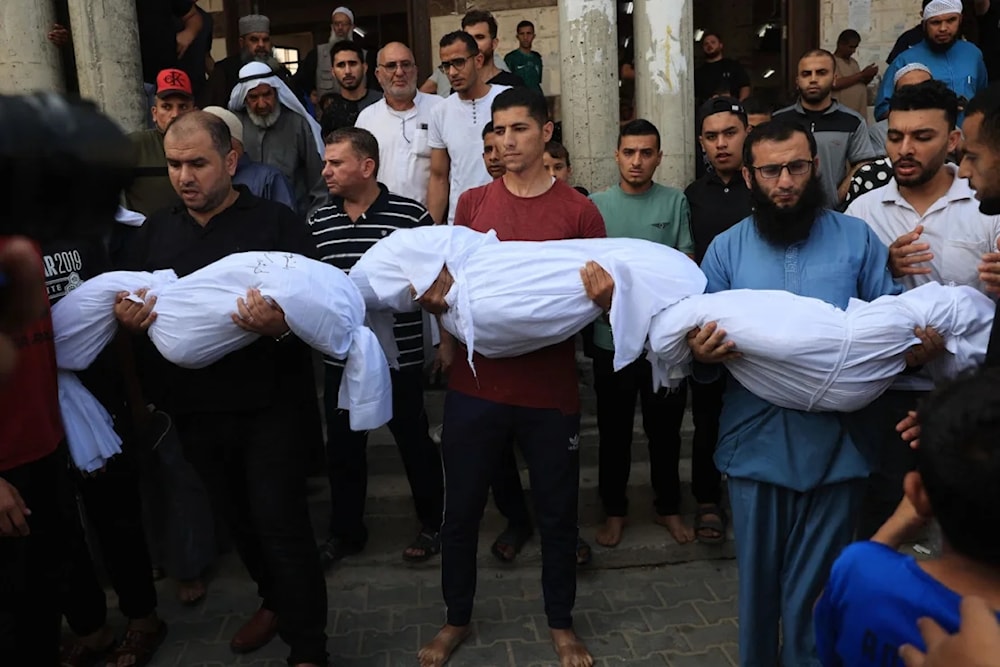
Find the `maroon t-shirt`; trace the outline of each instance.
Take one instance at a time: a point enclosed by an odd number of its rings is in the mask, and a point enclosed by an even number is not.
[[[64,435],[58,398],[56,362],[51,318],[47,312],[39,320],[11,337],[17,350],[17,357],[13,371],[0,385],[0,472],[38,460],[54,452]],[[8,241],[0,237],[0,249]],[[43,271],[40,259],[37,270]]]
[[[509,192],[500,178],[487,185],[472,189],[462,194],[457,204],[454,224],[467,226],[481,232],[495,230],[500,241],[539,241],[584,238],[602,238],[606,236],[604,221],[594,203],[558,179],[549,190],[535,197],[518,197]],[[450,373],[450,389],[498,403],[533,408],[555,408],[566,414],[579,413],[580,407],[574,343],[572,339],[518,357],[490,359],[474,353],[475,377],[467,363],[453,363]],[[461,346],[455,357],[460,360],[466,357],[465,346]]]

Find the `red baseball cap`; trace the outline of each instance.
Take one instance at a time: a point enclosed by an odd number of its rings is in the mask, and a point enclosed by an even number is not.
[[[189,77],[184,71],[177,69],[164,69],[158,73],[156,84],[156,96],[161,99],[173,95],[181,95],[189,98],[193,98],[193,90]]]

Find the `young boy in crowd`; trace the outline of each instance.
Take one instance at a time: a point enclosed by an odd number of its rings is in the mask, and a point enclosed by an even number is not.
[[[483,153],[483,158],[485,166],[491,178],[496,179],[502,177],[506,172],[506,167],[503,160],[503,154],[495,133],[492,121],[489,121],[484,127],[482,134],[484,148]]]
[[[905,497],[895,512],[870,541],[854,543],[845,549],[833,566],[829,582],[815,609],[816,645],[823,666],[900,665],[899,648],[908,644],[926,650],[916,621],[927,616],[951,634],[959,628],[960,599],[971,594],[984,599],[993,611],[1000,609],[1000,533],[993,529],[1000,524],[1000,436],[1000,371],[992,369],[961,379],[933,393],[921,409],[922,430],[916,468],[904,480]],[[933,517],[938,521],[944,539],[941,556],[923,562],[898,552],[899,546]]]
[[[544,155],[543,156],[543,164],[549,175],[564,182],[569,183],[572,177],[572,168],[568,151],[562,144],[556,141],[550,141],[546,143]],[[580,186],[572,186],[579,192],[585,196],[589,196],[589,192],[584,188]]]

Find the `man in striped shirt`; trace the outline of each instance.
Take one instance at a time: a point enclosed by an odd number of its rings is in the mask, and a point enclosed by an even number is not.
[[[329,193],[326,203],[313,212],[308,220],[322,260],[348,272],[369,247],[395,230],[434,224],[426,208],[416,201],[392,193],[378,181],[379,149],[376,138],[367,130],[351,127],[336,130],[326,137],[323,177]],[[399,370],[391,370],[393,390],[393,417],[389,424],[404,463],[421,528],[416,540],[403,552],[403,559],[414,563],[426,560],[440,551],[439,531],[443,512],[443,475],[439,453],[428,433],[428,420],[423,401],[423,339],[421,311],[397,315],[394,332],[399,352]],[[367,488],[366,433],[350,431],[348,412],[337,408],[337,395],[344,368],[343,361],[326,357],[325,404],[327,427],[327,455],[332,507],[329,538],[320,551],[325,566],[364,549],[368,534],[363,520]]]

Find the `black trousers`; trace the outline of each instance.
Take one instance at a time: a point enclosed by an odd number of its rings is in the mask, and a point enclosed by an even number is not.
[[[726,384],[725,373],[722,378],[710,383],[698,383],[689,377],[688,384],[691,394],[691,405],[694,428],[692,460],[692,492],[698,504],[719,504],[721,500],[721,475],[714,462],[714,455],[719,437],[719,421],[723,404],[723,396]]]
[[[277,614],[279,635],[290,647],[289,663],[308,662],[327,664],[326,640],[327,600],[325,583],[309,517],[306,492],[307,445],[289,434],[297,434],[296,408],[274,406],[256,411],[193,414],[176,417],[176,425],[186,455],[202,477],[216,510],[228,523],[235,545],[263,600],[263,606]]]
[[[504,453],[513,439],[520,447],[528,465],[542,549],[542,586],[548,623],[551,628],[562,629],[572,627],[572,614],[576,593],[576,554],[579,477],[579,414],[565,415],[554,409],[539,409],[505,405],[449,390],[445,400],[442,448],[447,492],[442,530],[442,588],[447,610],[447,623],[465,627],[471,619],[476,586],[476,562],[479,528],[490,486]]]
[[[135,467],[127,449],[107,463],[103,472],[88,477],[77,471],[72,472],[83,505],[87,520],[93,531],[108,575],[119,600],[119,607],[125,618],[136,619],[147,617],[157,608],[157,597],[152,575],[152,566],[142,521],[142,506]],[[61,608],[68,624],[75,634],[82,636],[96,632],[106,623],[107,611],[105,592],[95,577],[76,577],[71,581]],[[84,569],[90,562],[89,557],[76,565],[78,570]]]
[[[680,483],[678,469],[681,443],[680,430],[686,405],[686,385],[673,392],[653,392],[651,366],[645,359],[639,359],[617,373],[613,371],[613,353],[597,347],[594,358],[594,372],[599,438],[599,493],[607,516],[626,516],[628,511],[627,486],[630,473],[634,415],[637,395],[641,404],[643,428],[647,436],[651,482],[655,495],[655,508],[658,515],[678,515],[680,506]]]
[[[889,390],[862,411],[868,432],[874,439],[874,453],[873,469],[865,483],[865,493],[862,501],[857,538],[868,540],[893,513],[903,497],[903,480],[906,474],[916,468],[916,454],[895,429],[895,425],[904,418],[909,410],[913,410],[928,392]]]
[[[429,435],[429,425],[424,403],[421,368],[391,371],[393,407],[393,416],[388,426],[397,444],[411,490],[417,515],[424,532],[436,533],[440,530],[444,499],[444,484],[441,458],[437,447]],[[368,540],[364,519],[368,477],[366,452],[368,432],[355,432],[350,429],[348,411],[337,408],[337,399],[343,369],[327,365],[324,397],[327,426],[326,452],[331,495],[330,536],[361,545]]]
[[[31,463],[0,473],[1,477],[16,488],[31,511],[28,521],[30,533],[27,537],[0,537],[0,665],[36,665],[40,667],[58,666],[61,623],[60,601],[65,598],[69,583],[79,577],[89,577],[99,589],[84,539],[65,452],[61,447],[57,452]]]
[[[518,468],[513,441],[505,447],[501,456],[501,460],[494,474],[491,484],[491,488],[497,509],[508,522],[511,528],[520,531],[527,531],[532,524]]]

